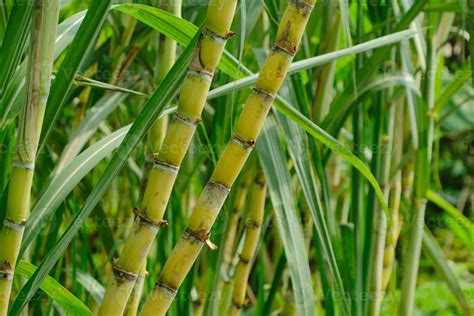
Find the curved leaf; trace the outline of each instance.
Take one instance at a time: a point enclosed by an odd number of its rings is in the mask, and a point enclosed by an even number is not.
[[[62,308],[67,315],[93,315],[91,311],[76,297],[72,294],[58,282],[54,278],[47,276],[40,288],[55,302]],[[15,269],[15,273],[23,276],[29,278],[33,275],[37,268],[33,264],[20,260]]]

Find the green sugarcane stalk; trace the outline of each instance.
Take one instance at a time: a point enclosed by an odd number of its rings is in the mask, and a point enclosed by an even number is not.
[[[400,169],[396,171],[392,181],[389,199],[389,207],[391,211],[392,225],[391,229],[387,233],[385,245],[382,281],[382,291],[385,292],[388,286],[392,273],[395,257],[395,250],[400,232],[401,227],[400,216],[400,206],[402,190],[402,172]],[[394,170],[399,167],[402,160],[403,151],[404,111],[404,103],[400,102],[397,106],[396,113],[396,123],[394,126],[394,140],[393,144],[394,158],[391,163],[391,169]]]
[[[122,314],[140,271],[145,263],[149,251],[159,229],[167,224],[163,218],[179,168],[191,142],[197,126],[201,120],[201,114],[204,107],[214,74],[223,52],[225,44],[232,35],[230,29],[237,6],[237,0],[211,0],[208,6],[208,11],[206,23],[190,64],[188,73],[182,87],[177,111],[167,133],[149,176],[141,206],[136,212],[134,227],[124,246],[119,259],[114,266],[114,275],[107,288],[100,310],[99,315],[117,315]]]
[[[414,212],[410,219],[410,230],[407,249],[406,250],[402,280],[402,292],[400,312],[404,315],[409,316],[413,315],[416,285],[420,258],[424,225],[424,220],[427,201],[425,196],[430,183],[430,174],[431,154],[434,129],[434,117],[433,113],[434,105],[434,94],[436,74],[436,40],[433,29],[428,29],[427,49],[428,53],[424,95],[426,102],[420,102],[417,114],[417,119],[419,139],[419,145],[416,152],[415,165],[413,207]]]
[[[33,9],[31,35],[31,47],[29,57],[27,84],[27,96],[18,131],[15,157],[13,162],[8,193],[7,207],[2,229],[0,233],[0,288],[0,315],[7,314],[14,272],[27,219],[29,215],[32,183],[39,140],[46,106],[51,84],[51,76],[53,64],[53,57],[59,13],[59,0],[38,0]]]
[[[168,259],[161,273],[151,294],[145,304],[141,315],[164,315],[169,308],[180,286],[193,265],[204,245],[212,246],[209,240],[210,231],[232,187],[248,158],[253,148],[277,93],[286,77],[290,65],[297,52],[309,18],[316,0],[290,0],[284,13],[277,32],[277,39],[261,70],[255,87],[245,105],[237,123],[234,134],[219,160],[210,180],[205,187],[198,200],[190,219],[188,227]]]
[[[147,140],[149,154],[145,161],[145,166],[142,180],[142,184],[140,188],[140,199],[143,197],[149,173],[153,165],[154,157],[158,156],[159,151],[164,141],[168,125],[168,116],[164,116],[156,121],[151,128]],[[160,34],[159,40],[157,65],[156,76],[156,83],[161,82],[165,77],[176,61],[177,42]],[[144,281],[147,275],[146,266],[146,260],[145,260],[131,294],[125,310],[124,315],[129,316],[133,316],[137,315],[139,306],[143,291]],[[177,0],[169,1],[165,0],[161,8],[181,18],[182,0]]]
[[[245,239],[242,251],[239,256],[239,260],[234,277],[234,287],[232,301],[228,315],[234,316],[239,315],[245,303],[246,292],[249,274],[250,274],[262,227],[264,215],[266,194],[267,189],[263,173],[260,169],[255,180],[254,188],[250,205],[248,217],[245,223],[246,227],[245,232]]]

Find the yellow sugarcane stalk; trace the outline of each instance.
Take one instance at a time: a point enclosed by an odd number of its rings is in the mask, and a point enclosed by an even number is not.
[[[255,88],[246,103],[240,116],[233,136],[223,152],[211,177],[200,196],[193,212],[187,229],[174,249],[162,270],[155,287],[145,304],[142,315],[164,315],[173,301],[179,287],[188,273],[204,245],[209,243],[209,236],[211,228],[217,217],[229,193],[232,186],[247,160],[260,132],[277,93],[283,82],[299,45],[314,5],[315,0],[290,0],[285,11],[278,29],[276,41],[260,72]]]
[[[248,278],[251,270],[253,258],[254,258],[260,236],[264,215],[266,192],[267,190],[264,176],[262,172],[260,171],[257,176],[247,219],[245,223],[246,227],[245,234],[245,239],[242,251],[239,256],[239,260],[234,277],[234,288],[232,302],[229,311],[230,316],[240,315],[240,312],[245,303]]]
[[[232,297],[233,284],[233,280],[230,276],[230,271],[233,266],[232,262],[234,257],[233,253],[239,220],[240,217],[244,208],[248,193],[248,188],[252,179],[252,173],[250,169],[244,177],[237,191],[232,211],[230,215],[228,229],[225,240],[224,247],[223,269],[224,277],[219,287],[219,312],[224,313],[228,310],[229,303]]]
[[[124,309],[140,270],[145,262],[148,253],[159,228],[167,225],[163,218],[180,165],[188,149],[197,126],[201,120],[201,116],[215,71],[223,52],[226,41],[232,34],[230,30],[237,4],[237,0],[211,0],[208,6],[207,18],[206,23],[190,64],[188,73],[184,81],[179,100],[178,109],[166,135],[163,144],[151,170],[140,209],[136,210],[136,217],[134,227],[131,234],[125,243],[120,258],[114,267],[114,277],[108,285],[100,311],[99,315],[120,315]]]
[[[149,173],[153,165],[154,157],[157,157],[165,138],[169,120],[167,115],[155,121],[148,134],[147,144],[149,154],[145,160],[145,166],[143,176],[141,180],[140,192],[139,196],[142,200],[145,191]],[[177,42],[160,34],[159,40],[158,55],[156,75],[156,81],[160,82],[164,79],[176,60]],[[124,315],[129,316],[133,316],[137,315],[139,306],[143,291],[144,281],[147,275],[146,266],[146,260],[143,264],[129,299],[125,310]],[[162,8],[180,18],[182,5],[181,0],[164,0],[162,4]]]
[[[54,46],[59,14],[59,5],[58,0],[42,0],[36,2],[33,9],[31,35],[31,46],[29,58],[28,75],[26,80],[27,98],[23,111],[18,130],[18,139],[15,156],[13,163],[8,192],[7,207],[0,238],[0,315],[7,314],[14,272],[26,223],[30,210],[31,191],[37,150],[48,96],[50,89]]]

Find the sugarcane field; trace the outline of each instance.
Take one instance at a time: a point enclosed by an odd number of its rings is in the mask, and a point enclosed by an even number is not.
[[[474,0],[0,0],[0,316],[315,316],[474,316]]]

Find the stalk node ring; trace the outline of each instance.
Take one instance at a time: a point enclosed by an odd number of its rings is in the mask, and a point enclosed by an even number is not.
[[[168,163],[157,160],[155,160],[153,166],[154,169],[159,169],[163,171],[166,171],[173,174],[177,174],[179,170],[179,167],[172,165]]]
[[[301,14],[306,15],[307,15],[312,12],[313,8],[314,10],[314,5],[304,0],[289,0],[288,3],[288,5],[293,7],[297,9],[302,11]]]
[[[249,152],[250,151],[255,147],[256,141],[252,139],[248,140],[244,140],[243,138],[236,134],[233,134],[231,140],[233,142],[239,145]]]
[[[239,258],[240,262],[245,265],[246,265],[250,264],[250,260],[246,258],[243,257],[241,253],[239,256]]]
[[[202,78],[210,82],[212,82],[213,78],[213,73],[206,71],[202,69],[197,69],[196,67],[192,67],[190,66],[188,71],[187,74],[188,76],[192,76]]]
[[[26,220],[23,220],[19,223],[17,223],[10,219],[6,218],[5,218],[3,223],[4,227],[14,230],[18,232],[23,232],[25,228],[26,224]]]
[[[149,226],[150,226],[154,227],[158,229],[168,226],[168,222],[166,220],[154,221],[150,219],[144,215],[140,214],[138,208],[135,208],[134,211],[135,216],[139,223]]]
[[[196,118],[189,118],[178,112],[176,112],[174,118],[177,121],[179,121],[191,126],[194,128],[195,128],[200,124],[202,120],[200,117]]]
[[[297,51],[297,47],[292,45],[291,43],[283,43],[283,41],[282,41],[274,44],[272,48],[273,52],[277,52],[282,54],[285,55],[291,59],[293,59]]]
[[[217,244],[216,246],[210,239],[210,233],[205,231],[206,230],[199,231],[195,231],[189,228],[187,228],[185,232],[186,236],[206,245],[209,249],[214,250],[218,249],[217,248]]]
[[[158,279],[155,284],[155,289],[160,290],[160,289],[165,292],[171,297],[175,297],[177,293],[178,289],[168,284],[167,284],[160,279]]]
[[[13,280],[14,273],[9,261],[8,262],[6,259],[0,268],[0,279],[7,280]]]
[[[247,228],[254,228],[256,229],[261,227],[262,225],[263,224],[259,223],[256,221],[252,219],[248,219],[250,220],[247,220],[246,225]]]
[[[138,276],[138,274],[125,270],[121,268],[117,267],[117,259],[114,259],[113,266],[113,273],[115,278],[118,282],[133,281],[137,280]]]
[[[244,304],[243,304],[236,302],[233,300],[232,303],[236,308],[240,310],[244,308]]]
[[[26,162],[17,160],[12,162],[12,167],[16,169],[24,169],[32,171],[34,171],[35,167],[35,163],[33,162]]]
[[[268,91],[265,91],[267,90],[261,88],[255,87],[252,92],[253,94],[261,97],[265,99],[265,101],[274,103],[273,102],[275,98],[275,95]]]
[[[230,31],[228,32],[223,36],[222,35],[215,32],[206,27],[205,27],[202,32],[202,35],[207,37],[214,41],[224,43],[229,39],[235,36],[235,32]]]

